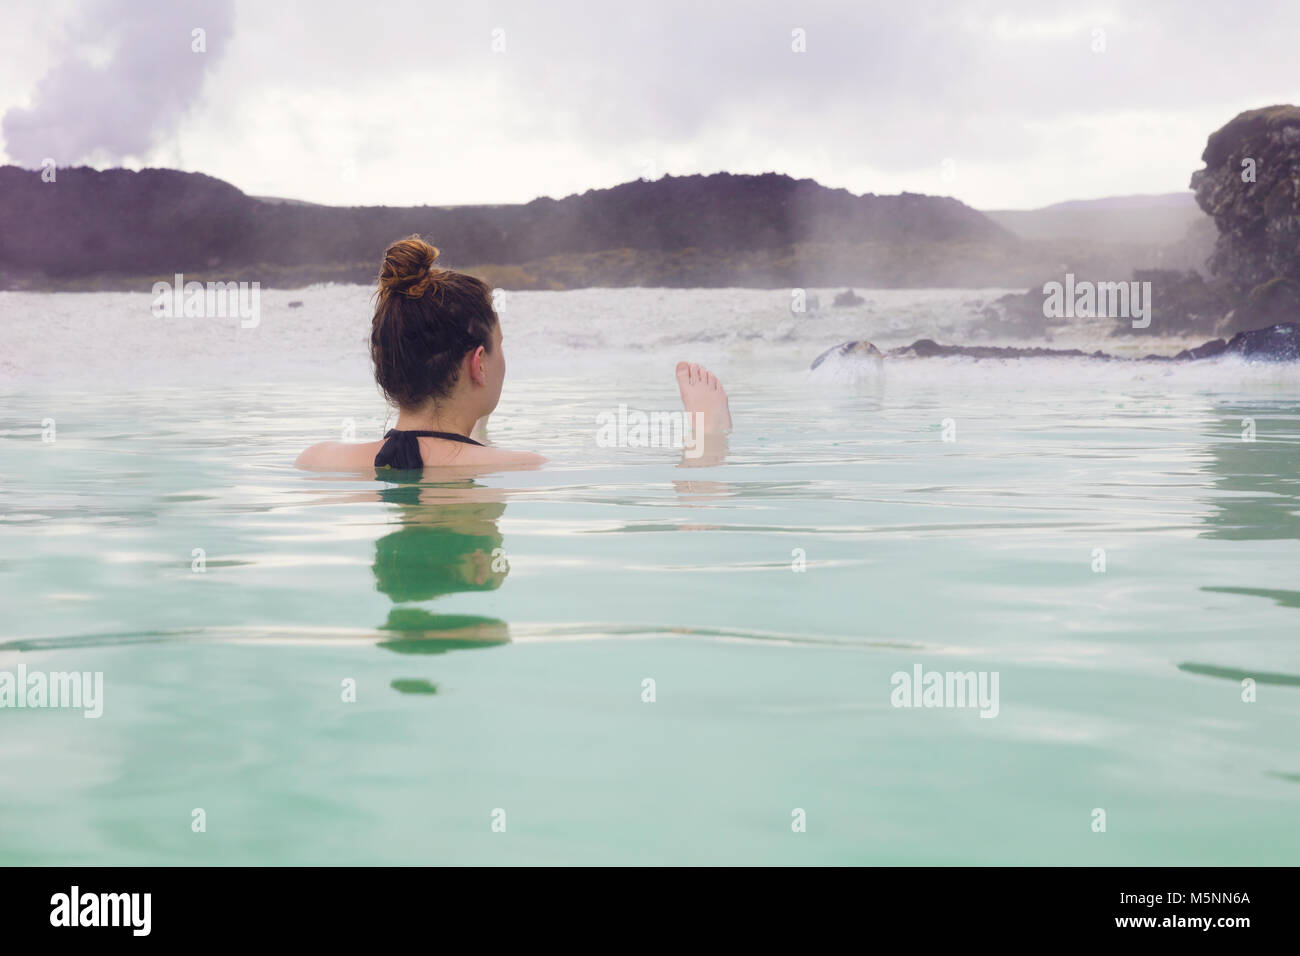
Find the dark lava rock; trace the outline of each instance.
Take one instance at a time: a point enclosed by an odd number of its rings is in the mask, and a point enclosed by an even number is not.
[[[1233,336],[1227,344],[1225,351],[1229,354],[1233,354],[1256,360],[1273,361],[1293,361],[1300,360],[1300,324],[1289,322],[1251,331],[1241,332]]]
[[[1194,173],[1190,184],[1202,209],[1214,218],[1220,234],[1208,266],[1215,275],[1229,283],[1236,297],[1245,297],[1254,289],[1279,277],[1300,280],[1300,107],[1279,105],[1243,112],[1209,137],[1202,158],[1207,167]]]
[[[1037,357],[1086,357],[1108,359],[1112,357],[1100,351],[1089,354],[1077,349],[1055,349],[1038,347],[1026,348],[986,346],[959,346],[941,345],[929,339],[920,339],[908,346],[897,348],[890,351],[890,356],[923,358],[934,357],[960,356],[978,359],[1030,358]]]
[[[1197,272],[1162,269],[1141,269],[1122,280],[1093,273],[1075,276],[1076,289],[1085,281],[1098,284],[1121,280],[1132,293],[1134,282],[1150,311],[1150,326],[1143,335],[1178,335],[1194,332],[1212,333],[1233,302],[1224,284],[1216,280],[1208,281]],[[996,324],[986,320],[984,324],[1002,335],[1034,336],[1050,334],[1053,329],[1067,328],[1073,320],[1046,318],[1043,313],[1046,294],[1042,291],[1047,282],[1063,282],[1064,273],[1033,285],[1026,293],[1013,293],[1001,296],[990,309],[1000,321]],[[1132,323],[1136,314],[1134,305],[1126,314],[1113,316],[1115,324],[1111,334],[1120,335],[1134,334]],[[1148,300],[1148,288],[1140,283],[1150,283]],[[1256,327],[1270,323],[1256,322]]]
[[[857,295],[853,289],[848,289],[836,295],[833,301],[834,307],[844,307],[855,306],[864,304],[866,300],[862,297]]]
[[[1217,324],[1229,309],[1232,301],[1223,283],[1214,280],[1207,282],[1198,272],[1152,269],[1133,272],[1133,281],[1150,283],[1151,333],[1163,335],[1197,332],[1209,333],[1219,331]],[[1132,334],[1131,318],[1119,317],[1115,332]]]
[[[1227,343],[1222,339],[1215,339],[1191,349],[1186,349],[1173,356],[1174,360],[1192,360],[1215,357],[1222,354],[1227,348]]]
[[[1300,282],[1287,278],[1277,277],[1254,288],[1244,302],[1229,313],[1219,324],[1216,330],[1220,334],[1228,335],[1243,331],[1260,330],[1268,327],[1293,321],[1300,320]]]
[[[999,359],[1053,357],[1091,358],[1112,361],[1170,362],[1209,359],[1227,354],[1236,355],[1256,361],[1300,361],[1300,323],[1290,322],[1236,334],[1227,343],[1222,339],[1215,339],[1172,356],[1150,354],[1140,359],[1122,358],[1100,351],[1089,353],[1076,349],[1064,349],[942,345],[930,339],[920,339],[910,345],[891,349],[887,354],[892,358],[966,357],[976,359]],[[812,363],[814,369],[832,354],[847,356],[855,352],[879,358],[880,352],[868,342],[850,341],[827,350]]]

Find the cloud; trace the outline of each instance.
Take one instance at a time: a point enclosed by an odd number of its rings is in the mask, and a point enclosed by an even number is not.
[[[233,31],[233,0],[194,0],[172,3],[142,3],[131,0],[97,0],[78,10],[58,63],[36,84],[31,107],[10,107],[0,123],[8,155],[21,165],[36,167],[47,157],[64,166],[87,161],[114,163],[147,156],[161,138],[173,131],[200,91],[207,70],[224,53]],[[203,52],[195,52],[195,29],[202,30]]]
[[[424,0],[276,2],[238,0],[237,17],[215,2],[206,64],[188,52],[192,13],[174,13],[172,3],[99,4],[53,70],[30,84],[32,110],[10,109],[3,122],[10,156],[28,163],[78,152],[112,163],[127,156],[209,172],[253,192],[339,203],[429,203],[519,201],[623,182],[644,173],[778,170],[858,191],[951,193],[980,207],[1015,207],[1095,195],[1184,189],[1208,133],[1244,108],[1300,99],[1291,46],[1300,28],[1300,6],[1280,0],[1255,0],[1249,18],[1215,0],[963,0],[747,2],[594,4],[587,0],[456,0],[434,4]],[[96,59],[90,33],[114,36],[127,30],[112,59]],[[791,50],[791,31],[806,30],[807,53]],[[505,52],[493,52],[494,30],[504,31]],[[214,36],[238,20],[228,44]],[[126,10],[134,26],[113,26]]]

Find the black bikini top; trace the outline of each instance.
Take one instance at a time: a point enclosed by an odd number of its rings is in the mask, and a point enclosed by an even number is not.
[[[482,447],[482,443],[460,434],[437,431],[391,429],[384,435],[385,441],[374,461],[375,467],[390,467],[396,469],[423,469],[423,463],[418,441],[418,437],[433,437]]]

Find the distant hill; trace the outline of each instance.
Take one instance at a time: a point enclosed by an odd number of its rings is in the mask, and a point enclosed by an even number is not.
[[[1070,200],[1049,205],[1044,209],[1112,209],[1135,208],[1143,209],[1159,207],[1192,208],[1196,206],[1195,195],[1190,191],[1162,194],[1143,194],[1109,197],[1087,200]]]
[[[1189,230],[1209,218],[1198,207],[1191,190],[1183,193],[1140,195],[1069,201],[1031,210],[993,210],[984,212],[994,222],[1024,239],[1068,239],[1101,242],[1133,242],[1151,244],[1170,244],[1185,240]]]
[[[798,270],[798,248],[839,249],[874,246],[831,280],[891,284],[900,265],[889,250],[1015,245],[1014,237],[984,215],[954,199],[919,195],[859,195],[778,174],[665,177],[654,182],[638,181],[559,199],[541,198],[522,205],[438,207],[336,207],[248,196],[226,182],[201,174],[162,169],[59,169],[56,182],[44,183],[37,172],[0,166],[0,279],[12,287],[103,287],[111,277],[167,276],[175,272],[223,277],[263,275],[265,284],[292,284],[328,278],[370,282],[384,248],[393,240],[417,231],[441,247],[448,265],[512,269],[522,285],[554,286],[554,282],[519,269],[533,262],[567,270],[563,284],[731,284],[741,280],[785,284]],[[934,265],[930,275],[911,266],[908,283],[964,282],[940,254],[911,258]],[[788,266],[765,272],[764,265],[785,260]],[[978,252],[987,267],[988,250]]]
[[[289,198],[262,196],[254,196],[253,198],[265,203],[310,206],[318,206],[323,204]]]

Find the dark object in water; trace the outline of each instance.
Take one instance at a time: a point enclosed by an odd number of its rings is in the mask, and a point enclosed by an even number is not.
[[[303,302],[304,301],[300,300],[289,301],[288,306],[290,308],[298,308],[303,306]]]
[[[390,682],[390,687],[400,693],[424,695],[435,695],[439,692],[437,685],[422,679],[396,679]]]
[[[827,350],[814,359],[810,368],[815,369],[832,355],[844,356],[855,354],[871,358],[878,362],[883,359],[882,353],[872,344],[864,340],[856,340],[846,342]]]
[[[1252,361],[1288,362],[1300,360],[1300,323],[1287,322],[1260,329],[1236,333],[1229,341],[1214,339],[1192,349],[1186,349],[1173,356],[1148,355],[1140,359],[1125,358],[1098,351],[1087,353],[1077,349],[1065,349],[942,345],[929,339],[918,340],[910,345],[892,349],[886,354],[898,358],[916,358],[962,356],[978,359],[989,358],[1073,357],[1120,361],[1176,362],[1213,358],[1224,355],[1237,355]],[[859,352],[881,356],[875,347],[865,341],[850,341],[829,349],[814,360],[810,368],[815,368],[834,352],[844,356]]]
[[[857,295],[853,289],[848,289],[836,295],[833,301],[834,307],[846,307],[864,304],[866,300],[862,297]]]

